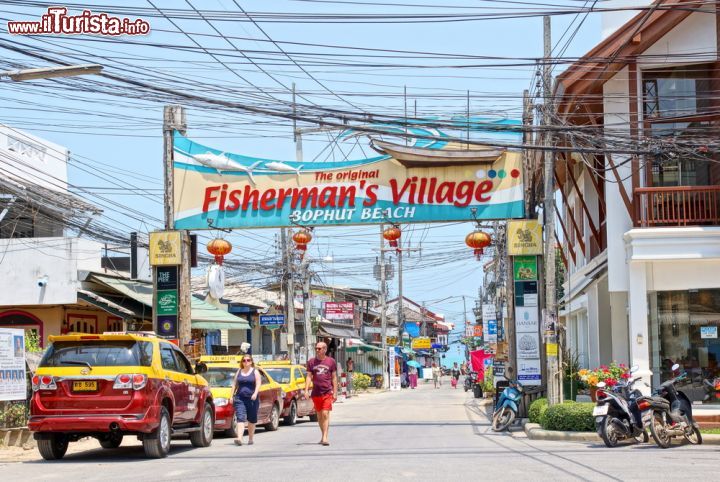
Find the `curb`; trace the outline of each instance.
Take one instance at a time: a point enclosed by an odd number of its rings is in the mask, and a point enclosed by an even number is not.
[[[0,429],[0,447],[35,447],[35,442],[32,433],[28,428],[14,428],[12,429]]]
[[[524,424],[524,429],[525,433],[529,439],[536,440],[562,441],[585,442],[602,442],[602,439],[594,432],[581,432],[559,431],[554,431],[542,429],[539,424],[529,422]]]
[[[594,432],[582,432],[554,431],[542,429],[539,424],[529,422],[524,424],[524,431],[528,438],[534,440],[558,441],[587,442],[602,443],[602,439]],[[703,445],[720,445],[720,434],[702,434]]]

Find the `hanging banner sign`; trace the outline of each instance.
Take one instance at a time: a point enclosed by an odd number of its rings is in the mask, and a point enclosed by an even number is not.
[[[511,256],[522,255],[539,255],[543,253],[543,249],[542,226],[535,220],[520,220],[518,221],[508,221],[507,226],[507,254]]]
[[[330,320],[354,320],[354,312],[355,304],[352,302],[324,302],[325,319]]]
[[[538,279],[537,260],[537,256],[515,256],[513,259],[513,265],[514,281],[530,281]]]
[[[221,152],[194,142],[176,132],[174,138],[174,228],[179,229],[208,229],[210,219],[213,228],[290,227],[294,222],[309,225],[344,225],[375,224],[389,220],[400,223],[468,220],[472,218],[471,208],[477,208],[476,219],[523,218],[524,212],[521,152],[481,148],[464,151],[442,141],[426,142],[423,148],[398,146],[394,150],[377,141],[373,147],[386,154],[373,158],[339,162],[283,162]]]
[[[151,232],[149,235],[149,258],[151,266],[174,265],[181,265],[181,236],[179,231],[163,231],[161,232]]]

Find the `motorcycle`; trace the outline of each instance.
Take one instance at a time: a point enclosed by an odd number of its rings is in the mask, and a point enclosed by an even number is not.
[[[508,428],[516,418],[522,394],[523,387],[517,380],[509,381],[509,386],[505,388],[498,399],[496,407],[493,416],[491,429],[496,432],[502,431]]]
[[[720,399],[720,378],[715,378],[711,380],[707,379],[703,380],[703,386],[706,392],[703,400],[708,401],[712,399]]]
[[[697,423],[692,416],[692,405],[688,397],[681,391],[676,388],[675,384],[687,378],[687,373],[683,373],[659,385],[653,396],[648,399],[651,411],[650,430],[653,438],[658,446],[662,448],[669,448],[674,437],[683,437],[692,444],[702,444],[702,437]],[[675,363],[672,367],[673,374],[679,369],[679,365]]]
[[[473,389],[474,384],[478,383],[477,382],[478,376],[476,372],[469,372],[466,376],[464,382],[464,391],[466,392]]]
[[[598,383],[598,389],[596,393],[597,404],[593,410],[597,432],[607,447],[616,447],[620,441],[631,439],[647,443],[650,439],[645,429],[642,411],[649,409],[649,403],[645,402],[643,394],[633,386],[641,378],[630,378],[626,381],[618,383],[615,387],[607,387],[605,382]],[[637,371],[637,367],[633,367],[630,373]]]

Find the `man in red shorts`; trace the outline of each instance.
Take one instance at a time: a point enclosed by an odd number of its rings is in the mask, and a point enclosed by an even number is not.
[[[327,344],[323,342],[318,342],[315,347],[316,353],[316,357],[309,360],[307,367],[308,374],[304,391],[307,398],[311,382],[313,385],[311,396],[317,415],[319,425],[322,433],[322,437],[319,443],[325,446],[329,446],[328,436],[330,412],[332,409],[333,402],[337,400],[337,365],[335,361],[332,357],[327,356]]]

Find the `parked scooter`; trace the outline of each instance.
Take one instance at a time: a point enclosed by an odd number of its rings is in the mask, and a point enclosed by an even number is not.
[[[508,387],[505,388],[498,399],[497,405],[494,411],[491,429],[496,432],[502,431],[508,428],[516,418],[522,394],[523,387],[517,380],[511,380]]]
[[[703,399],[705,401],[720,399],[720,378],[715,378],[711,379],[707,379],[703,380],[703,386],[705,390],[705,395]]]
[[[609,387],[603,382],[598,383],[598,389],[596,393],[597,404],[593,410],[598,435],[602,438],[607,447],[616,447],[620,441],[631,439],[648,443],[649,437],[644,427],[642,411],[645,404],[645,411],[650,406],[645,402],[641,392],[633,386],[641,378],[630,378],[626,381],[620,382],[615,387]],[[631,374],[636,371],[638,367],[631,367]]]
[[[688,397],[681,391],[676,388],[675,384],[687,378],[687,374],[683,373],[661,384],[656,391],[654,396],[649,398],[651,412],[650,427],[651,433],[657,445],[662,448],[669,448],[674,437],[683,437],[693,444],[702,444],[702,437],[697,423],[692,416],[692,406]],[[672,367],[673,374],[679,369],[679,365],[675,363]]]
[[[470,371],[466,376],[464,382],[464,391],[466,392],[473,389],[473,386],[477,383],[478,377],[477,373],[473,371]]]

